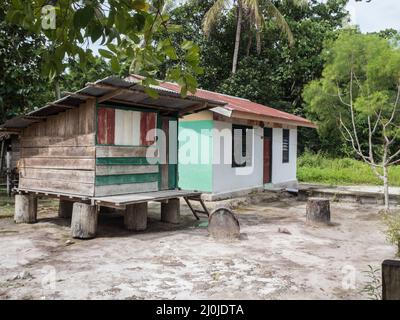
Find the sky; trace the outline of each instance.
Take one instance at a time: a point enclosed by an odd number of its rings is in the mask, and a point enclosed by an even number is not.
[[[361,2],[357,2],[354,0],[350,0],[347,8],[350,13],[353,24],[359,25],[362,32],[374,32],[383,30],[389,28],[400,30],[400,0],[372,0],[368,3],[364,0]]]

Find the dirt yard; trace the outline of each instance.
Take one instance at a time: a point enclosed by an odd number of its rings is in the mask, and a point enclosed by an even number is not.
[[[10,217],[0,218],[0,299],[361,299],[368,298],[368,294],[360,292],[369,281],[367,273],[368,265],[378,268],[384,259],[394,257],[395,249],[386,242],[377,207],[345,203],[332,203],[332,227],[313,227],[305,224],[305,204],[292,197],[278,201],[247,206],[235,210],[241,224],[242,239],[231,242],[216,242],[207,236],[206,219],[198,222],[183,205],[182,223],[178,226],[159,222],[159,204],[150,205],[149,229],[145,232],[131,233],[124,230],[122,216],[102,214],[99,219],[99,233],[97,239],[81,241],[70,238],[69,221],[57,217],[56,202],[40,202],[39,223],[31,225],[15,225]],[[278,228],[286,228],[291,234],[278,232]]]

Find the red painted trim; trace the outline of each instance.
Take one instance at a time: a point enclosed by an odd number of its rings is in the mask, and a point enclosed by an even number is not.
[[[97,130],[97,140],[98,144],[114,144],[115,130],[115,110],[111,108],[99,108],[97,117],[98,121]]]
[[[156,113],[146,112],[141,112],[140,129],[140,137],[141,145],[147,146],[153,144],[155,140],[155,136],[153,133],[149,140],[146,140],[146,136],[149,131],[156,128]]]

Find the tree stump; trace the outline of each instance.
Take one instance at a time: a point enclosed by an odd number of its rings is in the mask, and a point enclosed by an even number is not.
[[[385,260],[382,264],[382,300],[400,300],[400,260]]]
[[[218,208],[212,212],[209,218],[208,231],[211,236],[216,239],[234,239],[240,237],[240,227],[238,219],[235,216],[232,211],[226,208]]]
[[[330,203],[328,199],[318,198],[309,198],[307,202],[306,211],[306,218],[307,222],[321,224],[329,224],[330,222]]]
[[[179,224],[180,220],[180,200],[178,199],[170,199],[166,202],[162,202],[161,205],[161,221],[174,224]]]
[[[141,203],[129,205],[126,208],[124,216],[124,224],[126,229],[136,231],[142,231],[146,229],[147,227],[147,220],[148,206],[147,202],[143,202],[145,203]]]
[[[87,239],[95,238],[97,230],[97,210],[96,206],[94,206],[87,204],[77,202],[73,204],[73,209],[71,225],[72,238]]]
[[[60,200],[59,203],[59,209],[58,214],[59,218],[64,218],[69,219],[72,217],[73,205],[74,203],[71,201],[64,200]]]
[[[17,194],[15,197],[15,210],[14,219],[15,223],[35,223],[37,219],[37,199],[34,195],[28,194],[30,195],[23,195]]]

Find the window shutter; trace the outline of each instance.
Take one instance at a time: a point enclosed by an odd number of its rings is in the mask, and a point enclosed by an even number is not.
[[[288,163],[289,161],[289,153],[290,137],[290,133],[289,129],[283,129],[283,134],[282,153],[282,162],[284,163]]]

